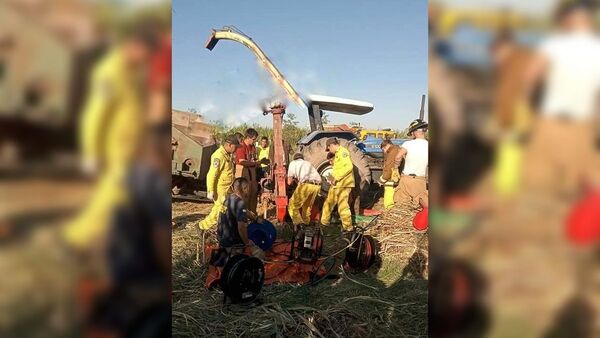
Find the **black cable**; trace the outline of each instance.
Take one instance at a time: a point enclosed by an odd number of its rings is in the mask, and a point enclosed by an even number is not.
[[[311,275],[310,282],[306,285],[314,286],[326,279],[329,275],[329,274],[333,269],[336,265],[337,259],[333,256],[329,256],[322,260],[320,264],[316,265],[311,273]],[[315,276],[317,276],[320,269],[326,261],[330,259],[331,258],[333,258],[333,264],[331,264],[331,267],[327,270],[325,274],[318,279],[314,280]]]

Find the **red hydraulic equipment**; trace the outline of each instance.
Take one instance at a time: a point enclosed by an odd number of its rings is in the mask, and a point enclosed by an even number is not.
[[[263,184],[263,200],[267,199],[275,202],[276,209],[276,213],[278,221],[283,222],[287,211],[288,199],[286,191],[286,181],[285,152],[283,142],[283,116],[285,113],[285,106],[281,104],[277,104],[262,114],[266,115],[271,113],[273,117],[273,161],[271,164],[271,168],[267,182],[270,180],[271,184]],[[268,189],[269,186],[275,189]]]

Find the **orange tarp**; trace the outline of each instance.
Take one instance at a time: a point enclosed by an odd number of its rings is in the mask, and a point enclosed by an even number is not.
[[[277,241],[269,251],[265,252],[264,269],[265,267],[265,279],[264,284],[267,285],[279,283],[304,284],[310,282],[312,272],[318,269],[318,277],[323,277],[327,272],[322,263],[326,258],[321,258],[315,262],[290,261],[290,255],[292,243],[287,241]],[[216,286],[219,280],[223,267],[217,267],[209,264],[209,272],[205,284],[205,288],[211,288]],[[210,254],[214,247],[206,247],[207,258]]]

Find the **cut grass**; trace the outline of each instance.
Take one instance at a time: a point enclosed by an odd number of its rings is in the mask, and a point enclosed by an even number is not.
[[[426,234],[415,233],[410,224],[411,216],[397,211],[388,217],[403,220],[393,225],[385,225],[386,215],[382,216],[378,225],[373,227],[369,232],[384,250],[380,260],[367,272],[355,274],[341,273],[337,266],[332,273],[337,275],[337,279],[328,279],[315,286],[281,285],[272,285],[264,287],[257,301],[249,305],[223,304],[223,295],[220,291],[203,289],[208,268],[196,261],[196,245],[198,241],[192,222],[183,222],[183,226],[173,232],[173,336],[184,337],[212,336],[217,337],[421,337],[427,337],[427,293],[426,262],[422,262],[422,257],[426,257],[427,247]],[[325,243],[324,253],[331,253],[345,245],[338,237],[340,226],[331,226],[324,229]],[[206,213],[211,205],[196,205],[189,203],[174,203],[173,216],[177,217],[194,212]],[[215,242],[214,233],[210,233],[206,242]],[[389,236],[397,232],[406,234],[402,236]],[[280,228],[283,237],[289,231]],[[338,267],[342,260],[337,260]]]

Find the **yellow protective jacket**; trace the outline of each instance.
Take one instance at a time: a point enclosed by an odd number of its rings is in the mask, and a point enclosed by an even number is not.
[[[262,160],[263,158],[268,159],[269,159],[269,152],[270,150],[268,146],[265,148],[260,147],[262,146],[257,146],[256,148],[258,155],[258,160]],[[263,168],[265,168],[269,166],[265,164],[264,164],[259,165]]]
[[[220,146],[211,156],[211,166],[207,174],[207,192],[215,192],[222,191],[229,188],[233,181],[233,164],[232,155],[226,152],[223,146]]]
[[[80,123],[80,141],[83,158],[92,159],[101,163],[108,169],[113,166],[126,167],[133,160],[144,126],[140,93],[141,85],[139,80],[127,66],[121,51],[117,49],[108,54],[93,70],[89,92]]]
[[[79,139],[82,155],[86,161],[92,160],[100,165],[101,170],[92,196],[82,211],[63,228],[63,235],[67,243],[80,248],[89,247],[99,238],[105,235],[115,207],[126,201],[127,191],[123,185],[123,180],[128,168],[135,158],[135,154],[139,145],[144,126],[140,93],[142,86],[134,70],[129,68],[120,49],[116,48],[100,60],[92,72],[90,85],[80,121]]]
[[[332,173],[333,177],[336,181],[335,188],[350,188],[355,187],[355,184],[353,170],[353,163],[352,163],[349,151],[345,148],[341,146],[339,146],[335,154],[333,165]]]

